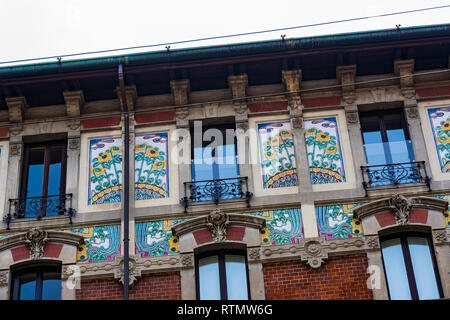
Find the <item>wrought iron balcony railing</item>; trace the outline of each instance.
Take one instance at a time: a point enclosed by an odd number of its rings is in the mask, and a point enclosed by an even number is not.
[[[72,207],[72,194],[63,194],[59,195],[55,195],[43,197],[32,197],[16,199],[9,199],[9,211],[3,220],[8,224],[7,229],[9,229],[10,222],[17,219],[32,218],[39,220],[44,217],[55,216],[53,217],[62,216],[67,216],[70,220],[70,224],[72,224],[72,218],[75,214],[75,211]]]
[[[368,191],[373,190],[380,190],[398,188],[399,185],[403,185],[406,187],[427,186],[430,192],[431,190],[430,183],[431,179],[427,174],[424,160],[419,162],[411,162],[391,164],[368,166],[361,166],[363,181],[363,186],[368,197]]]
[[[186,213],[187,208],[190,203],[210,202],[213,201],[216,205],[221,201],[246,200],[248,207],[253,194],[248,191],[248,177],[238,177],[234,178],[185,182],[184,185],[184,196],[181,200],[181,204],[184,205]]]

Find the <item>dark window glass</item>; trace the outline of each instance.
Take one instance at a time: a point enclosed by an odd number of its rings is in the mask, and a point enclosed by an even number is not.
[[[62,211],[57,207],[59,196],[65,193],[65,173],[66,145],[65,141],[46,143],[25,145],[22,185],[21,190],[21,199],[25,199],[26,203],[22,215],[25,217],[48,216],[57,215]]]
[[[197,282],[197,298],[201,300],[249,300],[249,294],[247,263],[245,253],[233,250],[234,251],[223,251],[212,254],[198,256],[196,264]]]
[[[442,289],[440,285],[440,280],[429,236],[421,234],[414,234],[410,233],[399,236],[392,236],[382,239],[381,243],[384,267],[389,291],[390,299],[397,300],[438,299],[442,297]]]
[[[13,277],[11,295],[12,300],[61,300],[61,272],[60,267],[54,266],[47,266],[38,268],[21,270],[13,272]]]

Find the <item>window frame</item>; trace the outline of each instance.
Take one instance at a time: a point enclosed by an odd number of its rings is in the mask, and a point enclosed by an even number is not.
[[[221,300],[228,300],[227,282],[225,260],[225,255],[239,255],[244,257],[245,261],[245,265],[247,286],[247,292],[248,300],[251,300],[251,295],[249,277],[248,262],[246,250],[232,249],[222,249],[220,250],[210,251],[198,254],[195,255],[195,275],[196,295],[196,299],[200,301],[200,287],[199,260],[205,258],[213,256],[218,256],[219,275],[220,291]]]
[[[48,192],[49,173],[51,148],[59,146],[62,147],[61,154],[61,162],[60,183],[59,194],[60,196],[65,194],[66,187],[67,165],[67,140],[54,140],[56,141],[41,142],[29,143],[24,145],[24,149],[20,185],[20,197],[21,201],[26,201],[27,197],[30,155],[30,150],[34,148],[44,148],[44,167],[41,198],[44,199],[49,196],[57,196],[55,195],[49,195]],[[46,216],[47,211],[45,206],[43,206],[45,211],[43,216]],[[28,218],[25,214],[23,218]]]
[[[61,265],[57,264],[44,264],[42,265],[38,264],[36,265],[28,265],[15,269],[11,271],[11,275],[12,279],[10,285],[10,300],[20,300],[20,277],[25,274],[30,273],[35,273],[36,277],[33,279],[36,283],[35,290],[35,300],[42,300],[42,293],[44,277],[44,273],[49,272],[53,272],[61,274],[58,280],[62,282],[61,275],[62,270]],[[61,298],[62,296],[62,286],[61,288]]]
[[[389,148],[385,144],[389,142],[388,140],[385,122],[384,116],[392,114],[400,114],[401,118],[401,123],[405,137],[405,141],[411,141],[408,125],[406,120],[405,113],[403,108],[396,108],[392,109],[380,110],[367,111],[363,111],[359,112],[360,123],[362,118],[371,116],[377,116],[380,132],[381,138],[383,145],[386,163],[378,166],[390,164],[394,164],[392,161],[392,155]],[[364,131],[361,125],[361,132],[363,143],[363,148],[366,144],[364,137]],[[413,154],[414,159],[411,161],[415,161],[415,160],[414,149]],[[389,158],[390,162],[386,159]],[[366,160],[367,162],[367,155]]]
[[[381,254],[386,283],[387,291],[389,299],[391,299],[391,296],[389,288],[389,284],[387,280],[387,275],[385,261],[384,256],[381,249],[381,246],[384,241],[395,239],[399,239],[402,250],[406,273],[407,273],[408,283],[411,295],[411,300],[419,300],[419,297],[412,263],[411,256],[408,243],[407,238],[412,237],[418,237],[426,239],[428,244],[428,248],[429,248],[435,277],[440,298],[444,298],[443,290],[433,244],[432,238],[430,233],[426,232],[414,231],[406,231],[406,232],[387,234],[389,235],[383,235],[379,237]]]

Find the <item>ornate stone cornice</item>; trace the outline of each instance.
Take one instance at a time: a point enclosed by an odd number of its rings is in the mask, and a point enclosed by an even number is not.
[[[447,201],[435,198],[419,196],[421,197],[415,197],[407,198],[397,194],[392,197],[374,201],[363,205],[353,210],[353,214],[355,218],[362,219],[375,214],[388,211],[392,211],[396,218],[398,224],[403,225],[409,223],[409,214],[412,209],[427,209],[442,212],[447,209],[448,205]]]
[[[227,228],[229,226],[240,226],[249,227],[257,229],[261,229],[265,226],[266,220],[261,217],[244,214],[226,213],[215,210],[208,215],[201,216],[184,221],[172,227],[172,233],[177,236],[181,236],[199,229],[216,229],[213,232],[219,240],[223,235],[223,228]]]
[[[267,262],[299,259],[304,262],[310,267],[315,270],[317,270],[323,265],[330,255],[334,256],[351,254],[363,252],[372,249],[365,237],[359,237],[344,239],[327,240],[323,237],[318,238],[309,238],[300,240],[299,243],[290,245],[266,246],[261,247],[261,260]]]
[[[37,228],[33,228],[27,232],[20,233],[9,236],[0,240],[0,252],[9,249],[16,247],[25,245],[30,248],[30,256],[34,259],[40,258],[46,243],[59,243],[71,245],[76,247],[83,243],[84,239],[83,236],[73,233],[60,231],[46,230],[41,230]]]

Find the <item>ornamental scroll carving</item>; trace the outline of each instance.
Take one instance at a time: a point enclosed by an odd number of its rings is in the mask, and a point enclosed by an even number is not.
[[[219,209],[214,209],[207,217],[207,221],[206,225],[211,232],[212,234],[213,240],[216,242],[223,242],[226,238],[226,231],[229,223],[229,219],[228,215],[223,212]]]
[[[402,225],[407,225],[409,222],[410,213],[413,205],[412,201],[404,196],[399,194],[395,194],[392,198],[389,199],[389,207],[393,212],[395,216],[397,224]]]
[[[48,242],[48,236],[46,231],[40,230],[36,228],[33,228],[25,234],[25,243],[30,249],[30,258],[34,260],[40,259],[42,257],[46,243]]]

